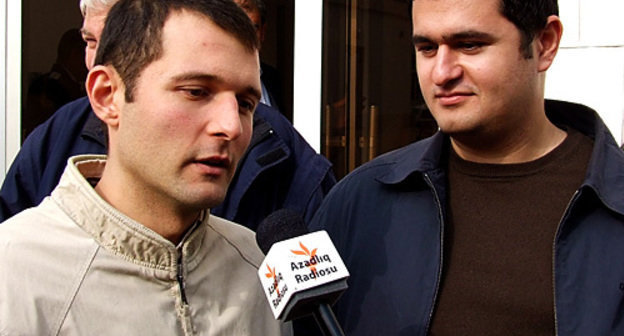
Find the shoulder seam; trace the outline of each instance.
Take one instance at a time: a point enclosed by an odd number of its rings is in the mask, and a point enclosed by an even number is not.
[[[54,329],[54,335],[60,335],[61,329],[68,315],[72,305],[83,283],[87,273],[97,253],[101,247],[97,244],[95,244],[90,256],[87,259],[85,263],[80,267],[80,272],[78,272],[79,279],[76,279],[74,288],[70,291],[71,295],[68,299],[63,308],[59,313],[58,324]]]
[[[229,245],[233,247],[241,257],[244,260],[249,264],[256,269],[261,265],[259,264],[258,264],[251,259],[245,252],[226,235],[224,235],[220,230],[210,223],[209,228],[215,232],[226,241]],[[232,225],[240,225],[235,223],[231,222]],[[250,229],[248,229],[242,226],[240,227],[248,230]],[[211,216],[217,217],[218,216],[210,215]],[[254,232],[250,230],[251,232],[253,233]]]

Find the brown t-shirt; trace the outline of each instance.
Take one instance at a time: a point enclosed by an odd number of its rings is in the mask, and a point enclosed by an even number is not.
[[[463,160],[451,151],[448,167],[449,199],[449,215],[445,229],[443,277],[431,328],[431,335],[554,335],[553,247],[556,231],[570,201],[584,179],[593,143],[591,139],[571,129],[563,143],[545,156],[531,162],[516,164],[480,164]]]

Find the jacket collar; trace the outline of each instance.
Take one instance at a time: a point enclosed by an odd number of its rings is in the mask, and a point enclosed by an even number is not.
[[[106,163],[106,155],[82,155],[71,157],[58,185],[52,193],[52,197],[71,219],[94,239],[101,246],[110,252],[122,258],[144,266],[173,272],[177,271],[178,258],[181,251],[184,256],[185,263],[195,263],[194,259],[198,256],[202,246],[209,215],[202,215],[201,222],[192,227],[178,246],[167,240],[153,231],[121,213],[101,198],[95,191],[90,183],[99,179]]]
[[[423,140],[413,143],[405,147],[383,155],[376,159],[382,164],[389,165],[389,169],[382,171],[376,178],[379,182],[390,185],[395,184],[401,184],[413,174],[422,174],[427,172],[440,170],[444,165],[442,163],[443,155],[448,147],[449,140],[447,136],[439,131],[432,136]]]
[[[567,127],[575,129],[594,140],[593,150],[588,166],[588,171],[584,182],[581,187],[591,189],[606,207],[614,211],[624,214],[624,197],[621,197],[621,192],[624,188],[624,152],[619,147],[603,121],[595,111],[583,105],[553,100],[545,100],[546,115],[555,124],[560,127]],[[376,178],[379,182],[390,185],[404,183],[412,174],[434,174],[441,173],[450,142],[448,137],[441,132],[438,132],[431,137],[378,157],[377,164],[387,164],[388,168],[379,173]]]
[[[624,199],[621,195],[621,191],[624,190],[624,151],[619,147],[605,124],[595,111],[583,105],[558,101],[546,100],[546,109],[549,119],[558,126],[567,126],[577,130],[594,140],[594,144],[585,180],[581,188],[592,190],[599,200],[608,208],[624,215]]]

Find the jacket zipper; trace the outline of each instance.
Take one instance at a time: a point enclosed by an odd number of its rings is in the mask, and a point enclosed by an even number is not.
[[[185,282],[183,274],[184,269],[183,268],[183,255],[181,251],[179,251],[177,269],[177,274],[176,276],[179,287],[181,298],[182,301],[184,305],[188,305],[188,303],[185,291]]]
[[[430,328],[437,298],[439,291],[441,281],[443,264],[444,252],[444,242],[443,244],[444,236],[444,218],[440,200],[437,191],[434,186],[428,174],[424,173],[423,175],[426,182],[433,192],[434,196],[438,209],[440,224],[440,258],[439,263],[440,267],[439,271],[437,275],[436,285],[433,299],[429,315],[429,319],[426,326],[425,334],[429,333]]]
[[[181,299],[183,305],[188,305],[188,302],[185,289],[184,269],[183,256],[183,247],[188,237],[202,221],[205,215],[206,214],[202,212],[197,220],[193,224],[191,228],[186,232],[180,242],[176,247],[178,253],[177,264],[177,270],[176,279],[179,287]]]
[[[184,273],[184,245],[190,235],[203,220],[206,214],[202,212],[191,228],[188,229],[181,241],[176,247],[177,254],[176,279],[180,294],[180,303],[179,307],[176,299],[176,306],[177,316],[182,329],[183,335],[196,335],[196,334],[191,315],[190,308],[186,293],[186,283]]]
[[[568,203],[560,221],[558,224],[553,242],[552,249],[552,275],[553,297],[553,307],[554,317],[555,335],[558,335],[557,303],[556,298],[556,243],[562,226],[569,213],[571,206],[575,201],[578,197],[579,193],[578,189],[574,194],[571,199]]]

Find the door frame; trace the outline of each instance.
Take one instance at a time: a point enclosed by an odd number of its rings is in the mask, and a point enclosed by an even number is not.
[[[293,79],[293,122],[294,126],[315,150],[320,154],[321,142],[321,122],[322,116],[321,112],[322,68],[322,43],[323,21],[323,0],[295,0],[294,60]]]
[[[21,25],[22,10],[21,1],[5,0],[0,5],[0,46],[4,47],[5,52],[0,54],[0,103],[0,140],[2,144],[0,148],[0,185],[3,181],[5,174],[18,151],[20,147],[21,111],[21,43],[22,36]]]

